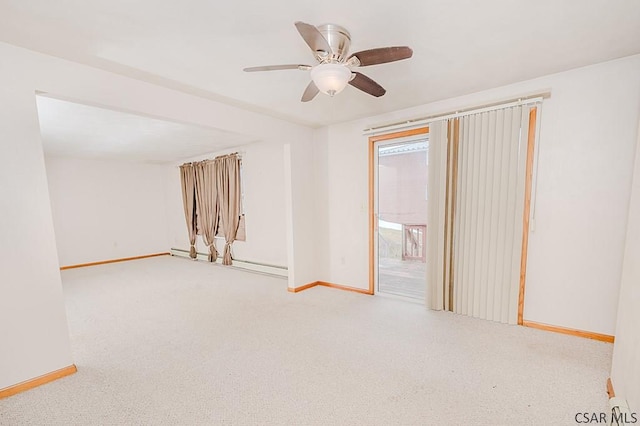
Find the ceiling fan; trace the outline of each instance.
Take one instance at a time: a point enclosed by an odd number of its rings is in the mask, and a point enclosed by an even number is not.
[[[274,65],[244,68],[245,72],[284,70],[295,69],[305,71],[310,70],[311,81],[302,95],[301,102],[311,101],[320,91],[332,97],[343,90],[348,84],[375,97],[383,96],[387,91],[372,79],[359,72],[354,70],[355,68],[386,63],[411,58],[413,53],[412,49],[406,46],[386,47],[360,51],[347,56],[351,40],[349,32],[343,27],[333,24],[325,24],[317,27],[303,22],[295,22],[295,26],[304,40],[311,49],[318,64],[314,66],[301,64]]]

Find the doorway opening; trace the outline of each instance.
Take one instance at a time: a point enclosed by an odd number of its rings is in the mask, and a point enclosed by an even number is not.
[[[372,195],[373,287],[374,293],[392,295],[421,301],[425,299],[426,287],[426,259],[427,199],[428,153],[429,146],[428,128],[421,128],[382,136],[370,139],[372,155]]]

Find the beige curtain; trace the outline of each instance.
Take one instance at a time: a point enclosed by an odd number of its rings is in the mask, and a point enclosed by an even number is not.
[[[220,204],[220,210],[224,234],[226,242],[223,257],[223,265],[232,265],[231,247],[236,237],[240,219],[240,205],[241,201],[240,178],[240,159],[237,154],[229,154],[231,155],[220,157],[215,159],[217,178],[217,188]]]
[[[195,192],[196,183],[195,170],[193,164],[188,163],[180,166],[181,182],[183,201],[183,205],[190,243],[190,257],[195,259],[197,255],[195,244],[197,232],[197,223],[195,201],[196,203]]]
[[[209,252],[208,257],[209,262],[215,262],[218,256],[218,253],[215,244],[215,236],[218,230],[219,222],[219,213],[218,190],[216,183],[216,165],[214,161],[205,161],[194,164],[195,173],[196,203],[198,210],[198,214],[200,229],[205,243],[208,247]]]

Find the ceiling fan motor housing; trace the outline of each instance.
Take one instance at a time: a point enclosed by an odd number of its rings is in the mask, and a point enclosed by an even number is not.
[[[349,32],[344,27],[334,24],[325,24],[317,26],[318,30],[327,41],[332,50],[332,55],[327,57],[327,52],[316,52],[319,61],[324,63],[328,62],[333,63],[341,63],[345,60],[349,50],[351,40]]]

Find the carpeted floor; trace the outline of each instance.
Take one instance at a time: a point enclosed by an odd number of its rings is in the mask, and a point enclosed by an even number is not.
[[[606,411],[605,382],[609,371],[612,345],[521,327],[503,325],[441,312],[432,312],[417,304],[316,286],[298,294],[287,293],[284,280],[176,258],[164,257],[64,271],[62,275],[77,374],[0,401],[0,424],[5,425],[175,425],[259,424],[269,425],[574,425],[576,413]]]

